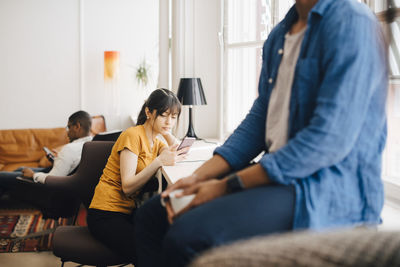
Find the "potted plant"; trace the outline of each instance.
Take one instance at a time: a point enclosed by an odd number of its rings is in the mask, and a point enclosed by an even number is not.
[[[150,75],[150,67],[146,62],[146,60],[143,60],[136,69],[136,79],[139,85],[141,85],[144,87],[146,87],[149,81]]]

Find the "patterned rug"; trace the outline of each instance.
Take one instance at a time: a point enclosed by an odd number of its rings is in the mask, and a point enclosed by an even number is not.
[[[43,251],[52,249],[52,241],[53,233],[40,235],[41,236],[30,238],[22,238],[30,234],[39,232],[50,229],[54,229],[57,225],[55,220],[51,219],[44,219],[39,210],[0,210],[0,252],[22,252]],[[85,225],[86,211],[87,210],[81,209],[78,216],[76,224],[81,225]],[[70,218],[60,218],[58,221],[58,225],[72,225],[74,219]]]

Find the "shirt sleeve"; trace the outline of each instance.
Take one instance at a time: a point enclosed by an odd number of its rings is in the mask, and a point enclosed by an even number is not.
[[[380,31],[375,21],[371,18],[359,16],[354,16],[328,24],[324,34],[318,38],[323,40],[324,52],[319,59],[313,59],[319,63],[314,67],[321,68],[320,73],[323,77],[313,77],[313,79],[322,78],[316,98],[316,107],[307,126],[294,135],[285,146],[273,153],[267,153],[261,158],[260,163],[267,173],[270,179],[280,184],[290,184],[295,179],[308,177],[317,171],[336,164],[345,158],[354,147],[365,120],[372,96],[376,90],[383,90],[376,95],[383,100],[386,96],[385,90],[387,85],[387,69]],[[264,44],[263,57],[263,67],[260,75],[259,90],[259,96],[255,101],[251,110],[244,120],[223,145],[213,152],[222,156],[229,164],[234,171],[244,168],[265,146],[265,126],[269,97],[266,92],[267,84],[266,66],[265,62],[268,56],[268,41]]]
[[[39,183],[40,183],[44,184],[45,182],[46,177],[50,174],[47,173],[39,172],[35,172],[37,173],[34,173],[33,178],[34,182]]]
[[[374,20],[365,16],[351,16],[339,22],[331,23],[324,26],[336,25],[324,30],[324,34],[320,38],[324,47],[324,52],[319,61],[321,65],[320,75],[323,75],[321,81],[316,98],[316,106],[307,126],[298,132],[284,147],[272,154],[265,154],[260,161],[271,180],[284,184],[292,183],[293,179],[307,177],[320,170],[335,165],[344,159],[354,147],[366,120],[367,113],[370,108],[372,96],[379,99],[375,103],[384,103],[386,97],[387,75],[384,49],[378,27]],[[378,109],[384,108],[384,104],[374,107]]]
[[[139,134],[135,131],[124,131],[120,136],[117,141],[116,146],[117,144],[117,151],[118,153],[125,149],[129,150],[133,153],[138,156],[140,155],[141,148],[141,144]]]
[[[72,144],[66,144],[58,154],[54,161],[53,167],[49,173],[37,172],[39,173],[34,173],[33,178],[34,181],[40,183],[45,183],[45,180],[48,175],[57,176],[67,176],[76,168],[80,161],[81,155],[81,150],[76,151],[72,148]]]

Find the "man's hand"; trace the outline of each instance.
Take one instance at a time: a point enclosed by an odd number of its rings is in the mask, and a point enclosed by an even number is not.
[[[51,151],[55,158],[56,157],[58,156],[59,149],[58,151],[54,149],[51,149]]]
[[[163,193],[162,191],[161,197],[165,199],[166,198],[168,198],[170,193],[175,190],[180,189],[184,189],[197,183],[198,181],[199,183],[199,178],[197,174],[193,174],[187,177],[183,178],[179,180],[175,183],[167,187],[167,188]]]
[[[23,176],[27,178],[33,178],[34,172],[33,173],[32,169],[28,168],[24,168],[22,171]]]
[[[222,196],[226,194],[226,180],[221,180],[213,179],[204,182],[196,183],[191,186],[185,188],[183,192],[176,194],[177,199],[178,198],[185,195],[195,194],[194,198],[183,210],[176,214],[174,212],[171,205],[170,201],[166,201],[167,218],[170,224],[172,224],[174,219],[184,213],[198,206]]]
[[[218,177],[229,172],[230,168],[228,163],[219,155],[215,155],[203,164],[191,175],[184,178],[180,179],[175,183],[167,188],[161,195],[162,198],[166,199],[172,191],[179,189],[184,189],[197,183],[204,182],[204,181]]]
[[[167,188],[164,192],[161,193],[161,198],[164,199],[166,211],[167,211],[167,218],[170,224],[172,224],[173,220],[174,219],[172,219],[175,215],[170,202],[169,199],[169,194],[173,191],[179,189],[184,189],[194,185],[198,182],[198,178],[200,178],[195,174],[193,174],[189,176],[181,179],[176,182],[176,183],[169,186]]]

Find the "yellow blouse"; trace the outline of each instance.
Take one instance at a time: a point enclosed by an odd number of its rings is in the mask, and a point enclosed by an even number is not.
[[[122,188],[120,170],[120,152],[126,148],[138,156],[136,174],[143,170],[148,165],[159,155],[160,151],[165,145],[163,142],[156,138],[153,145],[152,151],[143,125],[139,125],[128,129],[122,133],[114,145],[100,180],[95,189],[95,192],[90,207],[91,208],[107,211],[122,212],[120,213],[130,214],[135,206],[135,198],[138,194],[134,194],[129,197],[123,193]]]

